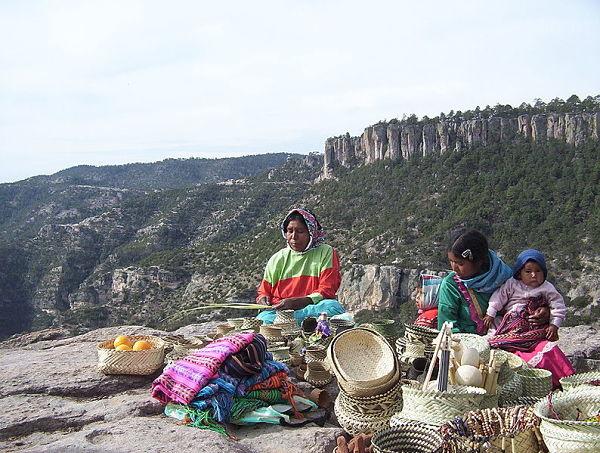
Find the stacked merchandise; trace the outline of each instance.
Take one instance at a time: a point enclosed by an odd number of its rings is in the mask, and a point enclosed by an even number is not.
[[[277,422],[282,418],[286,420],[286,415],[267,408],[273,404],[284,403],[290,405],[297,415],[294,395],[300,394],[288,378],[288,368],[283,364],[274,360],[272,354],[267,351],[267,342],[262,335],[251,332],[242,332],[228,335],[211,343],[180,360],[174,362],[166,367],[163,372],[152,384],[152,396],[165,405],[165,413],[198,428],[210,429],[222,433],[226,433],[225,424],[229,422],[245,424],[248,420]]]

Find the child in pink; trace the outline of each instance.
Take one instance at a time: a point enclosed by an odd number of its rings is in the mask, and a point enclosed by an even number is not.
[[[495,316],[501,311],[506,311],[494,335],[489,340],[490,346],[511,351],[526,360],[531,366],[547,369],[553,373],[553,383],[556,388],[560,378],[572,374],[574,370],[568,360],[556,345],[558,338],[558,330],[566,315],[566,307],[563,298],[552,284],[546,281],[547,269],[544,255],[535,249],[527,249],[519,255],[513,268],[513,276],[494,292],[489,301],[489,305],[483,321],[488,328],[492,327]],[[550,314],[548,325],[537,325],[530,321],[530,317],[538,312],[548,306]]]

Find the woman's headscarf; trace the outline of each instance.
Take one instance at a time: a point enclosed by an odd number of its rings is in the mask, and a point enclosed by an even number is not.
[[[469,279],[461,279],[462,282],[466,287],[482,293],[491,293],[512,276],[512,269],[500,259],[494,251],[490,249],[489,252],[489,259],[490,267],[488,271]]]
[[[316,217],[312,212],[305,208],[297,208],[290,211],[286,216],[281,224],[281,229],[282,235],[287,242],[285,226],[289,218],[293,213],[297,213],[301,215],[308,229],[310,236],[309,242],[306,248],[303,252],[305,252],[317,247],[323,243],[324,243],[326,234]]]

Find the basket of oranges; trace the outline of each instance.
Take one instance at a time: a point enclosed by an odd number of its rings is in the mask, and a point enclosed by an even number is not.
[[[154,336],[132,335],[130,336],[120,335],[113,339],[104,341],[97,345],[99,370],[105,374],[149,375],[153,373],[163,366],[165,350],[165,342],[161,339]]]

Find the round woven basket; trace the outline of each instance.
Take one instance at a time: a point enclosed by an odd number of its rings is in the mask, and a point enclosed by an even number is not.
[[[484,453],[537,453],[541,451],[535,432],[540,420],[533,413],[533,408],[521,407],[489,409],[485,409],[477,411],[472,411],[445,424],[440,428],[444,441],[444,453],[478,452]]]
[[[446,422],[471,410],[478,409],[486,393],[484,389],[476,387],[462,386],[454,386],[446,392],[439,392],[435,390],[422,390],[420,385],[411,382],[402,386],[403,402],[403,408],[398,417],[439,426]]]
[[[165,354],[165,342],[160,338],[153,336],[127,336],[131,341],[146,340],[152,344],[152,349],[137,351],[119,351],[110,347],[114,344],[114,339],[107,340],[97,345],[98,357],[98,367],[101,372],[105,374],[146,375],[152,374],[163,367]]]
[[[305,348],[304,360],[307,364],[314,361],[319,362],[324,362],[327,356],[327,349],[320,345],[312,345],[314,346],[309,346]]]
[[[305,381],[317,387],[322,387],[326,385],[331,381],[333,377],[330,371],[329,365],[324,362],[314,361],[307,364],[307,369],[304,375]]]
[[[549,370],[534,368],[528,368],[526,369],[520,369],[515,373],[521,378],[522,384],[522,395],[530,398],[542,398],[551,392],[552,388],[552,374]]]
[[[407,340],[416,339],[427,344],[431,343],[435,339],[439,333],[438,330],[426,327],[413,324],[405,324],[405,331],[404,335]]]
[[[338,395],[340,400],[340,404],[347,412],[357,416],[362,415],[375,415],[389,412],[394,413],[399,412],[402,408],[402,398],[401,391],[402,387],[400,381],[396,385],[384,393],[367,397],[354,397],[348,394],[341,389]]]
[[[240,329],[244,323],[245,319],[246,318],[231,318],[227,319],[227,322],[234,327],[235,330],[240,330]]]
[[[333,370],[339,381],[354,387],[365,388],[380,386],[391,379],[396,373],[398,368],[397,359],[393,349],[385,338],[373,331],[359,327],[344,331],[335,337],[329,346],[327,353]]]
[[[405,422],[396,426],[380,431],[374,435],[372,439],[373,451],[377,453],[395,453],[400,452],[423,453],[437,453],[442,451],[442,437],[436,430],[426,424],[415,422]]]
[[[564,391],[580,386],[584,385],[591,386],[596,386],[599,384],[591,384],[595,381],[600,381],[600,371],[593,371],[589,372],[581,373],[574,374],[570,376],[561,378],[560,383]]]
[[[393,376],[387,381],[375,386],[371,385],[359,386],[349,383],[348,381],[338,380],[338,387],[348,395],[357,398],[367,398],[377,396],[385,393],[395,386],[400,381],[401,375],[401,368],[398,366]]]
[[[228,323],[224,324],[221,324],[216,327],[216,331],[217,333],[222,335],[226,335],[235,329],[236,328],[232,325]]]
[[[268,325],[264,324],[260,326],[260,334],[261,334],[265,337],[281,337],[282,335],[282,331],[281,327],[276,327],[272,325]]]
[[[486,363],[489,361],[490,353],[490,347],[488,342],[486,338],[475,334],[459,333],[451,335],[453,339],[460,339],[461,343],[464,347],[468,347],[476,349],[479,352],[480,360]]]
[[[292,324],[297,325],[294,315],[294,310],[276,310],[276,315],[272,325],[288,324]]]
[[[240,330],[252,330],[256,332],[259,332],[261,324],[262,325],[263,324],[261,320],[256,318],[246,317],[240,327]]]
[[[600,388],[585,386],[581,386],[562,392],[557,392],[548,397],[541,400],[534,407],[535,413],[542,419],[540,430],[550,453],[600,452],[600,422],[580,421],[597,415],[600,411]]]
[[[345,408],[341,406],[339,397],[335,399],[334,410],[338,423],[345,431],[354,436],[363,433],[374,433],[388,427],[392,412],[373,415],[356,415],[349,412]]]

